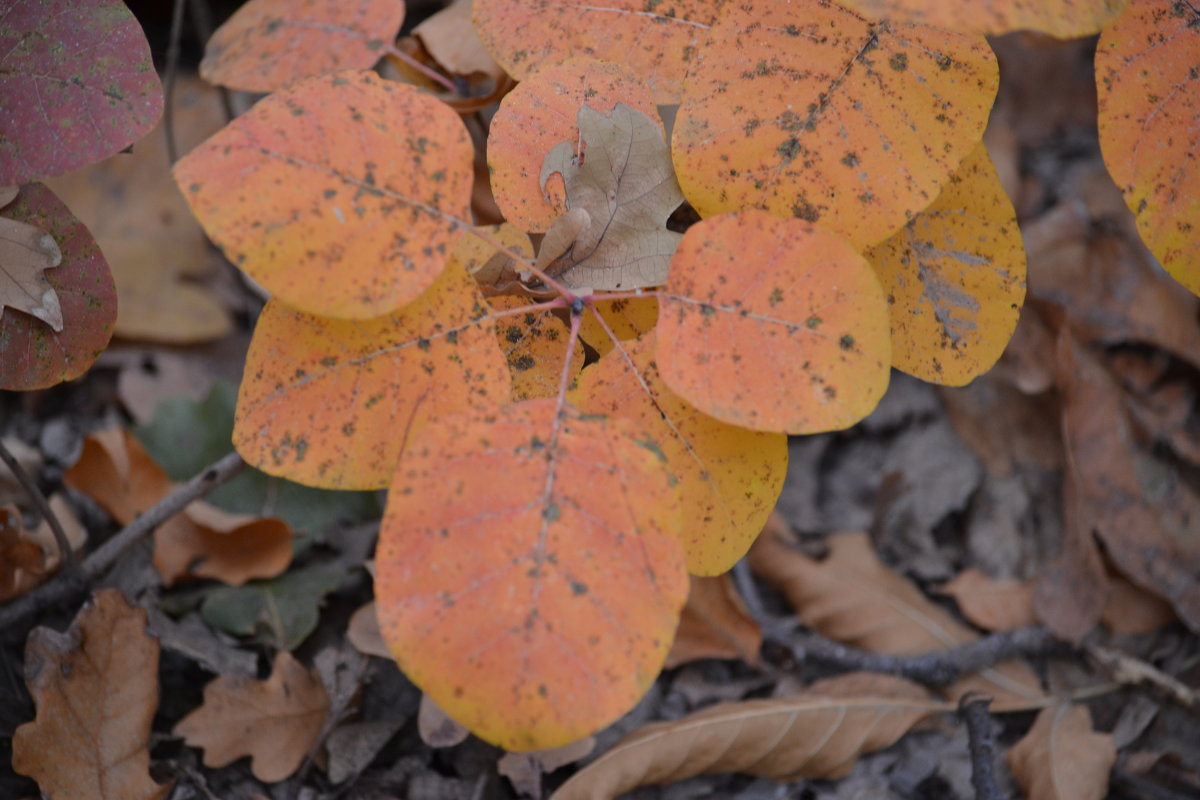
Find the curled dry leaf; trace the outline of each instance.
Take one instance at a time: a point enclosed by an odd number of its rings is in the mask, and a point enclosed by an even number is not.
[[[203,705],[183,718],[174,728],[175,735],[184,737],[187,744],[204,749],[203,763],[209,767],[223,767],[245,756],[251,757],[251,770],[258,779],[269,783],[283,780],[293,774],[316,741],[328,716],[330,701],[323,683],[285,650],[276,655],[270,677],[264,682],[240,676],[220,676],[205,686]]]
[[[1005,631],[1037,623],[1037,619],[1033,612],[1032,597],[1033,587],[1031,583],[1012,579],[993,579],[974,567],[964,570],[952,580],[941,586],[938,590],[953,597],[965,617],[975,625],[989,631]]]
[[[985,3],[965,4],[956,0],[846,0],[843,4],[872,17],[901,21],[918,22],[951,30],[991,35],[998,35],[1024,29],[1038,31],[1063,39],[1086,36],[1098,32],[1118,15],[1129,0],[1041,0],[1037,3],[1020,0],[991,0]]]
[[[1030,800],[1101,800],[1108,795],[1109,773],[1116,759],[1116,748],[1111,735],[1098,733],[1093,730],[1091,717],[1086,707],[1081,705],[1059,704],[1041,710],[1027,735],[1009,751],[1006,759],[1015,779]]]
[[[692,576],[687,603],[684,608],[672,648],[663,667],[669,669],[695,660],[712,658],[739,659],[753,666],[758,664],[762,638],[761,628],[746,608],[729,574],[710,577]]]
[[[915,723],[946,708],[945,704],[931,701],[923,688],[902,679],[889,676],[869,676],[869,693],[848,693],[864,686],[859,676],[851,675],[825,681],[796,696],[720,704],[672,722],[650,724],[624,738],[605,754],[574,776],[553,795],[551,800],[607,800],[641,785],[666,783],[701,774],[720,772],[744,772],[784,781],[805,778],[839,778],[847,774],[861,755],[895,744]]]
[[[37,780],[45,797],[97,800],[157,800],[165,796],[170,787],[157,785],[149,774],[149,744],[151,725],[158,703],[159,642],[146,633],[146,610],[131,606],[116,589],[98,590],[64,635],[40,626],[27,639],[25,672],[29,689],[37,704],[37,719],[18,728],[13,737],[12,769]]]

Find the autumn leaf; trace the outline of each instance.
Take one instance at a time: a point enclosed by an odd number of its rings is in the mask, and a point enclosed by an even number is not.
[[[269,783],[281,781],[292,775],[315,743],[329,713],[330,701],[322,682],[285,650],[276,654],[271,675],[265,682],[241,676],[220,676],[205,686],[203,705],[183,718],[174,728],[175,735],[183,737],[188,745],[204,749],[203,763],[210,768],[223,767],[245,756],[251,757],[251,771],[259,780]]]
[[[1190,3],[1132,0],[1121,16],[1103,31],[1096,51],[1096,69],[1100,144],[1106,166],[1121,189],[1128,207],[1133,211],[1142,238],[1167,271],[1191,291],[1200,296],[1200,272],[1193,257],[1200,242],[1200,193],[1194,191],[1200,176],[1193,157],[1200,148],[1200,130],[1194,122],[1200,113],[1200,78],[1193,55],[1200,49],[1200,10]]]
[[[498,80],[503,71],[489,55],[478,37],[471,20],[472,0],[452,0],[449,4],[413,27],[412,34],[437,63],[449,74],[467,77],[479,73]]]
[[[163,95],[145,35],[128,7],[119,0],[95,0],[85,3],[61,3],[54,0],[28,0],[5,3],[0,37],[0,74],[4,75],[4,90],[0,99],[0,138],[6,145],[0,149],[0,185],[21,184],[34,179],[61,174],[112,155],[143,137],[155,125],[163,110]]]
[[[613,0],[597,7],[557,0],[474,0],[473,17],[477,33],[494,57],[516,80],[524,81],[542,69],[571,56],[587,56],[627,65],[632,72],[642,76],[650,87],[656,104],[679,103],[683,75],[699,44],[705,40],[719,5],[708,0],[677,0],[664,7],[649,6],[642,0]]]
[[[516,261],[512,255],[495,247],[493,243],[501,245],[512,253],[523,257],[530,264],[533,258],[533,246],[528,234],[508,221],[497,225],[484,226],[474,229],[483,236],[469,235],[459,239],[451,255],[451,264],[458,263],[475,279],[483,293],[490,297],[520,290],[521,271],[527,267],[526,263]]]
[[[585,736],[625,713],[655,679],[666,656],[688,590],[679,538],[679,498],[655,446],[636,437],[623,421],[587,416],[549,400],[532,400],[493,410],[439,418],[410,437],[392,484],[377,551],[377,614],[383,635],[403,672],[454,718],[482,738],[512,751],[555,747]]]
[[[1098,32],[1118,16],[1129,0],[1043,0],[1039,2],[1024,2],[1020,0],[990,0],[984,3],[965,4],[956,0],[845,0],[844,5],[872,18],[921,23],[950,30],[988,35],[998,35],[1024,29],[1042,32],[1061,39],[1080,37]]]
[[[761,431],[813,433],[849,427],[875,408],[889,381],[890,349],[886,301],[872,268],[842,237],[797,219],[779,219],[760,211],[748,211],[704,220],[688,229],[673,259],[668,282],[660,293],[657,361],[665,384],[696,408],[727,423]]]
[[[739,659],[753,666],[758,666],[762,637],[761,628],[746,608],[730,576],[726,574],[709,577],[691,576],[687,603],[683,610],[675,639],[664,666],[669,669],[697,660],[714,658]]]
[[[655,358],[656,338],[652,332],[611,351],[585,371],[568,397],[583,412],[626,418],[636,425],[641,435],[659,447],[683,497],[682,541],[689,571],[698,575],[715,575],[727,571],[742,557],[762,528],[781,491],[787,469],[786,435],[748,430],[711,418],[678,396],[663,381]]]
[[[1116,761],[1116,748],[1111,735],[1093,732],[1090,714],[1085,706],[1064,703],[1043,709],[1038,715],[1032,728],[1007,754],[1006,759],[1015,779],[1030,800],[1101,800],[1108,795],[1109,772]]]
[[[44,322],[56,332],[63,331],[63,317],[58,296],[45,277],[45,271],[59,266],[62,261],[62,254],[52,235],[35,226],[15,219],[0,216],[0,319],[7,307],[24,312]]]
[[[939,587],[939,592],[952,596],[965,617],[976,626],[991,631],[1006,631],[1037,623],[1032,604],[1033,585],[1029,582],[1012,579],[993,579],[974,567],[964,570],[952,580]]]
[[[658,301],[656,296],[609,299],[601,293],[590,297],[589,305],[593,312],[583,316],[579,337],[603,356],[613,349],[614,344],[609,332],[616,335],[619,341],[634,339],[654,329],[658,316]],[[598,318],[604,319],[604,327],[600,323]]]
[[[321,608],[327,596],[339,587],[346,576],[346,568],[335,565],[319,565],[298,569],[292,569],[268,580],[256,580],[241,586],[220,586],[205,591],[201,612],[205,622],[217,629],[236,636],[252,637],[275,648],[291,651],[298,647],[317,627]]]
[[[130,605],[117,589],[98,590],[64,634],[39,626],[27,639],[25,672],[29,689],[38,706],[36,719],[19,727],[13,737],[12,767],[16,772],[36,779],[45,797],[84,798],[91,800],[156,800],[165,796],[170,787],[157,785],[149,774],[151,725],[158,703],[159,641],[146,633],[146,610]]]
[[[741,772],[787,781],[809,778],[835,779],[846,776],[861,755],[895,744],[915,723],[947,707],[931,700],[920,686],[893,676],[852,674],[820,682],[796,696],[718,704],[675,721],[650,724],[632,733],[570,779],[550,800],[596,800],[616,797],[639,786],[667,783],[702,774],[722,772]]]
[[[569,327],[548,308],[496,316],[495,323],[500,346],[508,363],[512,379],[512,398],[514,402],[530,399],[556,396],[560,390],[569,335]],[[489,298],[488,304],[498,312],[513,311],[530,307],[527,298],[508,295]],[[578,375],[584,364],[584,349],[577,336],[570,352],[571,363],[567,371],[569,381]]]
[[[366,319],[388,314],[416,299],[444,269],[455,241],[467,223],[473,175],[471,142],[463,124],[453,110],[412,86],[382,80],[372,72],[347,72],[299,81],[261,101],[175,165],[174,176],[197,219],[226,255],[277,297],[297,309],[335,317]]]
[[[981,137],[998,85],[997,62],[983,37],[901,22],[872,23],[828,0],[799,0],[788,4],[761,0],[722,5],[721,15],[690,65],[672,139],[672,153],[683,194],[703,217],[753,207],[822,224],[862,248],[886,238],[934,200],[941,186]]]
[[[1025,253],[1013,206],[1004,192],[982,142],[974,148],[944,186],[937,199],[891,237],[863,253],[875,269],[888,296],[892,343],[892,364],[899,369],[929,382],[957,386],[966,384],[995,364],[1014,332],[1025,295]]]
[[[41,547],[30,538],[24,527],[20,511],[14,506],[0,506],[0,602],[4,602],[30,589],[45,572],[45,555]]]
[[[271,92],[299,79],[350,69],[367,69],[381,58],[384,49],[395,39],[405,15],[405,4],[397,0],[251,0],[239,8],[213,35],[206,45],[200,68],[201,76],[211,83],[251,92]]]

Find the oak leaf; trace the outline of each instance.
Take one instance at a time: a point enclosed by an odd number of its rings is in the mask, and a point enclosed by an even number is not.
[[[90,800],[156,800],[165,796],[170,787],[157,785],[149,774],[149,744],[151,725],[159,701],[158,676],[159,642],[146,633],[146,610],[130,605],[116,589],[98,590],[64,634],[45,628],[36,628],[26,642],[26,682],[38,706],[36,720],[18,727],[13,737],[12,769],[37,780],[44,796]]]
[[[264,783],[281,781],[293,774],[317,740],[330,710],[329,696],[321,680],[286,651],[280,651],[275,658],[271,675],[265,682],[241,676],[220,676],[205,686],[203,704],[180,721],[173,730],[190,745],[204,749],[203,763],[209,767],[223,767],[245,756],[251,757],[251,772]]]
[[[1031,729],[1007,754],[1006,759],[1015,779],[1030,800],[1100,800],[1108,795],[1109,772],[1116,760],[1116,749],[1112,735],[1094,732],[1090,714],[1085,706],[1064,703],[1045,708],[1038,715]]]
[[[668,216],[684,200],[673,172],[669,150],[658,126],[646,114],[619,102],[608,117],[585,104],[579,108],[577,119],[582,151],[572,142],[560,142],[546,156],[539,178],[543,190],[550,175],[561,174],[565,183],[568,211],[551,225],[542,244],[536,265],[569,288],[589,288],[595,290],[627,290],[664,284],[672,256],[682,236],[665,228]]]
[[[53,237],[45,231],[28,223],[0,216],[0,319],[7,307],[24,312],[44,322],[57,332],[63,331],[64,320],[58,296],[45,277],[45,271],[59,266],[62,262],[62,254]]]

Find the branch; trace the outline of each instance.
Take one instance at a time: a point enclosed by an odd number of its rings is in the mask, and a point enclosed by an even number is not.
[[[51,530],[60,554],[65,571],[73,571],[76,565],[74,554],[64,528],[35,481],[26,471],[17,459],[0,440],[0,459],[5,463],[24,489],[41,516],[45,519]]]
[[[961,699],[959,705],[959,713],[967,728],[969,749],[972,766],[972,779],[976,800],[1002,800],[1004,796],[997,783],[995,772],[996,746],[993,728],[988,710],[992,698],[982,693],[972,691],[965,694]]]

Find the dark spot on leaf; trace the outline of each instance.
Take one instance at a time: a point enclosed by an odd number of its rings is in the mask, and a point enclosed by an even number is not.
[[[855,344],[855,340],[853,336],[849,334],[845,334],[839,338],[839,346],[844,350],[849,350],[853,348]]]
[[[534,358],[527,354],[523,354],[509,363],[519,371],[526,371],[532,368],[537,364]]]

